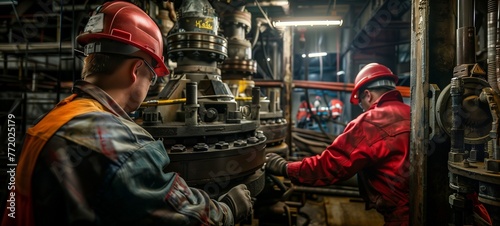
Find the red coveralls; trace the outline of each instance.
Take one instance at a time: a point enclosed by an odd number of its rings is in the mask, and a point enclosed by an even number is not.
[[[330,104],[330,109],[332,116],[333,119],[335,119],[341,116],[343,108],[343,102],[341,100],[337,99],[331,99]]]
[[[306,101],[302,101],[299,106],[296,116],[296,121],[299,122],[303,120],[305,120],[309,119],[311,115],[309,111],[310,108],[312,110],[314,108],[311,103],[309,108],[307,107],[307,103]]]
[[[295,183],[317,186],[330,185],[342,180],[347,179],[358,173],[360,192],[367,204],[367,209],[374,208],[383,215],[387,225],[409,225],[409,171],[410,107],[404,103],[398,90],[394,90],[384,94],[365,112],[349,123],[345,129],[322,154],[307,158],[300,162],[289,163],[287,171],[289,178]]]

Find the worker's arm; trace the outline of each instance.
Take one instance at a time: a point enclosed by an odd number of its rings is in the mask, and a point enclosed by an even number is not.
[[[151,142],[137,151],[133,152],[118,170],[113,178],[109,180],[109,184],[102,186],[105,190],[101,198],[103,206],[107,206],[108,215],[114,216],[121,221],[128,224],[132,222],[137,225],[146,225],[150,222],[163,222],[167,225],[187,225],[202,224],[217,225],[221,224],[226,225],[233,225],[233,216],[229,207],[224,203],[210,199],[206,193],[200,190],[194,188],[190,188],[178,174],[174,173],[163,173],[163,167],[168,164],[169,159],[163,147],[160,142]]]
[[[372,147],[368,146],[365,140],[369,135],[365,134],[363,128],[352,123],[348,125],[343,133],[337,137],[329,147],[319,155],[306,158],[299,162],[294,162],[288,163],[287,173],[292,182],[309,185],[319,186],[330,185],[339,181],[350,178],[360,170],[374,162],[374,152]]]

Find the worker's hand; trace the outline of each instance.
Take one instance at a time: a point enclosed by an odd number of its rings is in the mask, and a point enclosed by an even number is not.
[[[287,166],[288,162],[282,157],[279,155],[275,153],[268,153],[266,156],[266,167],[265,165],[266,172],[274,175],[287,177]]]
[[[252,205],[250,193],[245,184],[241,184],[234,187],[225,194],[219,197],[219,201],[224,203],[228,205],[232,212],[234,217],[234,223],[238,223],[248,217],[252,212]]]

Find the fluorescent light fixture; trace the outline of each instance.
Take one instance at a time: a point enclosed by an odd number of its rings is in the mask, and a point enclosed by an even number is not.
[[[288,0],[282,0],[278,1],[274,0],[276,1],[263,2],[259,2],[260,5],[263,6],[288,6],[289,4]]]
[[[274,27],[298,26],[341,26],[343,22],[343,20],[333,17],[289,17],[291,18],[286,18],[278,19],[273,22]]]
[[[15,4],[13,5],[18,5],[18,1],[12,0],[0,0],[0,5],[10,5]]]
[[[310,53],[307,55],[309,58],[314,57],[320,57],[325,56],[328,54],[325,52],[319,52],[317,53]],[[302,54],[302,58],[305,58],[306,56],[306,54]]]

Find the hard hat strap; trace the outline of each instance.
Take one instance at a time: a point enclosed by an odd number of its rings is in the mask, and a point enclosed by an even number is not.
[[[387,79],[379,79],[381,80],[377,80],[367,85],[365,88],[369,89],[372,88],[383,87],[390,88],[394,89],[396,86],[395,82],[391,80]]]
[[[92,42],[85,45],[83,53],[86,56],[92,53],[108,53],[113,54],[130,55],[140,50],[140,49],[137,48],[133,46],[118,42],[104,39],[93,42]]]

